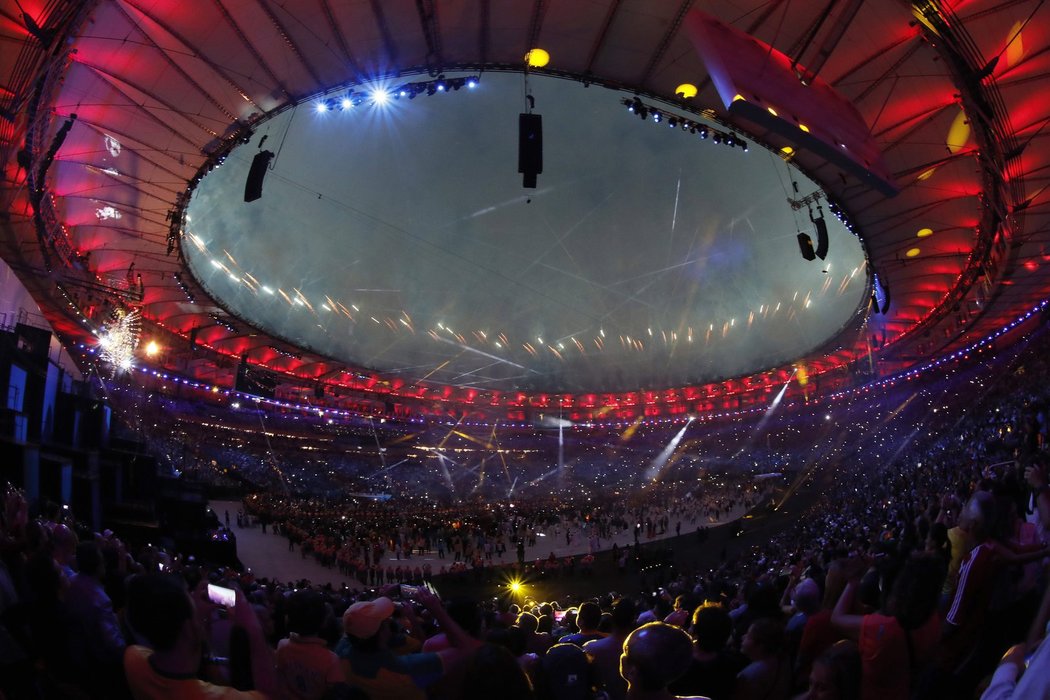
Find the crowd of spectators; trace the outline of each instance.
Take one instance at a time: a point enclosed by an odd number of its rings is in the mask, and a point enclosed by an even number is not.
[[[952,369],[940,378],[905,383],[882,393],[819,406],[832,428],[820,433],[796,414],[782,416],[782,424],[809,431],[821,459],[803,456],[797,491],[814,497],[804,514],[712,567],[680,569],[656,591],[608,591],[596,577],[585,592],[561,601],[517,594],[442,602],[428,586],[382,585],[364,591],[278,582],[194,560],[149,544],[130,548],[111,532],[86,532],[67,509],[47,504],[30,508],[16,488],[5,491],[0,554],[0,690],[6,698],[238,697],[259,698],[659,698],[700,696],[714,698],[1042,698],[1050,694],[1050,644],[1044,641],[1050,609],[1050,464],[1046,444],[1050,342],[1045,334],[994,360]],[[432,512],[433,531],[422,513],[380,539],[403,552],[445,543],[447,557],[456,558],[441,525],[456,514]],[[542,516],[564,525],[574,518],[541,503],[494,516],[496,538],[525,536]],[[465,507],[459,530],[487,532],[477,506]],[[600,511],[587,522],[597,530],[615,527],[617,510]],[[652,511],[655,529],[675,520]],[[286,531],[299,526],[270,514]]]
[[[397,499],[375,500],[361,498],[311,499],[261,492],[249,495],[235,518],[238,527],[258,524],[288,539],[289,551],[297,549],[303,558],[309,556],[368,587],[393,582],[417,583],[449,572],[470,572],[480,579],[489,579],[503,566],[528,571],[589,570],[597,554],[604,550],[630,557],[631,546],[705,529],[745,513],[771,497],[776,482],[729,474],[687,489],[677,484],[649,484],[631,495],[612,492],[604,497],[523,499],[512,502],[505,501],[462,503],[457,505],[415,504]]]

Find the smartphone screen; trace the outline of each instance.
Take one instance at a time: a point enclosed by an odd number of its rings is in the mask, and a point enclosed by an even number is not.
[[[405,584],[400,584],[399,596],[402,598],[412,598],[418,594],[419,587]]]
[[[229,609],[234,608],[236,597],[235,590],[213,584],[208,584],[208,597],[211,602],[225,607]]]

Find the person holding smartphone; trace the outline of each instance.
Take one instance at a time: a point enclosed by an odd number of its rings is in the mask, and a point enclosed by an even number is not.
[[[262,700],[279,697],[273,651],[267,644],[256,614],[242,592],[213,586],[210,595],[206,583],[199,586],[191,596],[180,576],[150,573],[133,577],[128,584],[127,621],[138,643],[127,646],[124,657],[125,674],[135,700],[158,700],[172,698],[191,700]],[[254,689],[245,691],[207,682],[198,678],[206,642],[210,635],[207,627],[213,609],[220,604],[226,607],[233,626],[242,628],[247,635],[250,652],[251,680]]]
[[[373,700],[424,700],[426,694],[424,689],[463,664],[481,643],[471,637],[448,615],[437,596],[425,589],[420,588],[415,591],[415,600],[428,610],[447,636],[451,647],[434,652],[425,652],[397,655],[393,650],[393,642],[399,630],[393,619],[395,604],[389,597],[381,596],[373,600],[356,602],[349,607],[343,617],[345,635],[336,648],[336,653],[340,658],[348,685],[362,690]]]

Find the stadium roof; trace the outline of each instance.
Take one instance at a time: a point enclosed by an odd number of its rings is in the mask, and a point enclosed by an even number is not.
[[[1047,297],[1050,285],[1047,214],[1050,24],[1044,2],[570,1],[230,2],[114,2],[4,2],[0,134],[5,156],[5,256],[69,345],[94,340],[91,331],[113,324],[113,310],[141,313],[141,345],[155,337],[162,351],[146,363],[220,386],[233,386],[242,363],[299,392],[377,398],[451,410],[478,405],[497,413],[528,406],[595,409],[646,404],[655,413],[691,411],[731,394],[774,390],[799,372],[828,389],[954,352],[996,331]],[[522,188],[517,169],[517,113],[531,111],[543,115],[544,167],[535,190]],[[830,228],[827,260],[803,261],[794,238],[799,230],[819,239],[811,217],[822,215]],[[261,150],[274,151],[259,202],[240,197],[250,163]],[[551,60],[522,73],[532,48],[545,49]],[[393,98],[384,110],[374,104],[377,86]],[[443,83],[478,75],[477,89]],[[676,131],[656,129],[653,109]]]

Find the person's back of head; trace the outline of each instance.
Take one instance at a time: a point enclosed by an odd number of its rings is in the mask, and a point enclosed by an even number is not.
[[[580,605],[577,615],[577,625],[581,632],[592,632],[597,629],[601,619],[601,609],[595,602],[587,601]]]
[[[636,627],[638,614],[637,606],[632,598],[621,598],[613,604],[611,616],[612,627],[613,633],[626,635]]]
[[[658,620],[663,620],[666,616],[672,612],[672,603],[663,596],[658,594],[654,599],[652,610]]]
[[[995,505],[995,497],[987,491],[976,491],[967,501],[960,515],[959,525],[962,529],[978,539],[982,539],[988,536],[994,526],[996,518]]]
[[[752,618],[759,617],[777,617],[781,615],[780,604],[780,596],[774,585],[765,581],[761,581],[754,584],[748,592],[746,599],[748,606],[748,611]]]
[[[621,673],[631,689],[635,688],[647,692],[656,692],[666,689],[668,685],[682,676],[688,670],[692,657],[692,640],[686,632],[677,626],[658,621],[645,624],[631,633],[625,641],[623,655],[621,659]]]
[[[897,620],[904,630],[914,630],[922,626],[930,617],[936,609],[946,570],[943,560],[930,555],[922,555],[910,558],[894,581],[888,604],[889,611]]]
[[[157,651],[169,651],[175,646],[186,622],[193,619],[193,606],[184,583],[178,576],[166,574],[142,574],[132,578],[128,584],[126,618],[133,632]]]
[[[79,544],[78,538],[74,531],[66,525],[60,524],[53,528],[52,533],[52,543],[54,554],[54,558],[62,564],[67,564],[71,563]]]
[[[482,634],[483,616],[480,608],[476,600],[468,598],[458,598],[450,601],[446,608],[447,613],[457,624],[473,638],[480,639]]]
[[[815,613],[820,609],[822,596],[819,586],[816,581],[810,578],[805,578],[795,586],[792,597],[795,608],[799,611],[807,615],[811,615]]]
[[[536,617],[530,613],[526,612],[523,612],[518,615],[515,625],[528,634],[534,633],[537,631],[538,621]]]
[[[742,648],[745,654],[753,660],[780,654],[784,646],[784,626],[780,621],[770,618],[761,618],[754,621],[748,629]]]
[[[76,559],[77,569],[79,573],[97,578],[101,578],[104,574],[103,562],[104,561],[102,552],[97,542],[91,541],[86,541],[78,544],[76,550]]]
[[[726,609],[719,604],[701,606],[694,613],[692,623],[692,633],[699,649],[708,653],[717,653],[726,647],[733,628],[732,621]]]
[[[862,660],[856,644],[847,640],[841,640],[829,648],[814,661],[809,680],[809,692],[811,696],[822,697],[833,697],[839,700],[858,700],[861,696],[862,672]]]
[[[320,592],[309,589],[304,589],[295,592],[289,597],[286,610],[288,630],[299,635],[313,637],[317,636],[324,623],[327,612],[323,596]]]
[[[589,660],[585,652],[578,645],[561,643],[551,647],[542,658],[541,665],[540,697],[552,700],[589,700],[592,696],[592,687]]]
[[[486,642],[507,648],[515,657],[519,657],[526,653],[528,638],[525,632],[520,627],[513,626],[505,628],[498,628],[490,630],[486,636]]]
[[[491,643],[487,643],[478,648],[467,664],[463,675],[462,696],[463,700],[488,700],[497,697],[503,700],[532,700],[535,696],[530,679],[518,663],[514,654],[503,645]]]
[[[686,610],[691,615],[703,600],[702,594],[691,592],[681,594],[676,597],[675,604],[676,609]]]

